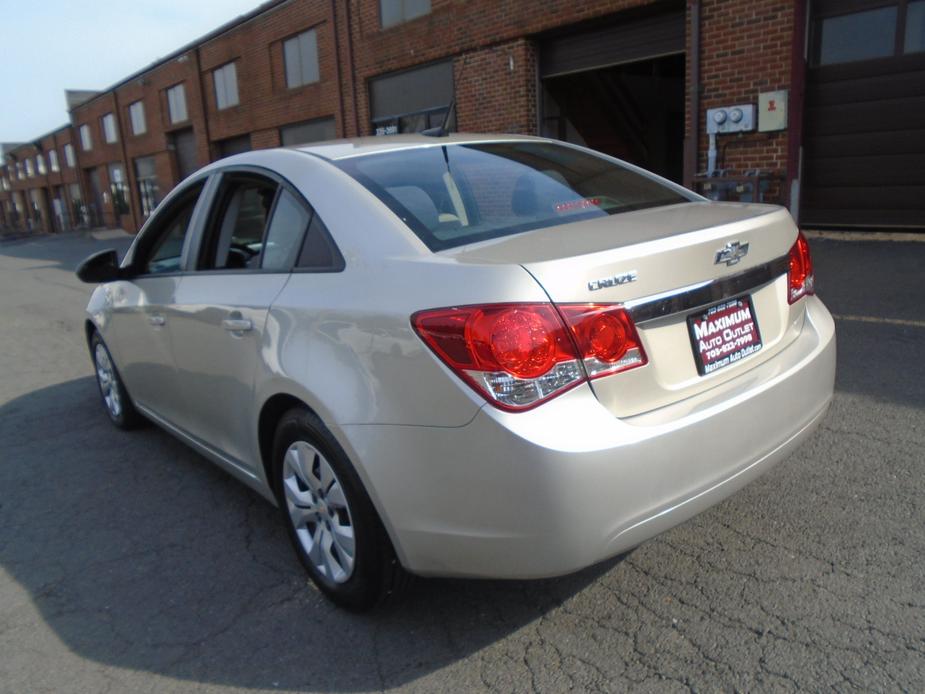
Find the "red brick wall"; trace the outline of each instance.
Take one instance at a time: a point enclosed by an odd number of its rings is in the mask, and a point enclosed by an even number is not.
[[[486,0],[432,0],[431,14],[385,29],[381,29],[378,0],[348,0],[352,9],[351,26],[354,47],[360,134],[371,134],[367,84],[369,79],[378,75],[450,57],[455,57],[454,73],[459,80],[459,60],[469,54],[486,69],[501,66],[506,70],[507,58],[494,50],[481,54],[486,49],[511,49],[519,43],[525,64],[535,65],[536,57],[528,36],[566,25],[578,23],[618,12],[629,8],[652,4],[654,0],[547,0],[541,3],[530,0],[508,0],[501,2]],[[509,123],[516,132],[536,133],[535,97],[528,108],[512,116],[513,107],[504,105],[508,115],[490,116],[483,125],[478,117],[467,116],[469,125],[464,125],[460,114],[460,129],[491,130],[494,123]],[[535,90],[535,67],[527,86],[525,73],[515,74],[516,89]],[[457,87],[467,88],[467,80],[476,78],[464,75]],[[524,98],[518,94],[515,98],[521,104]],[[515,57],[515,71],[519,67]]]
[[[464,54],[454,59],[454,75],[458,129],[462,131],[475,132],[535,133],[537,124],[536,65],[537,52],[533,43],[525,38]]]
[[[743,103],[757,104],[759,92],[790,88],[791,57],[794,16],[793,3],[789,0],[703,0],[701,32],[701,110],[699,114],[698,172],[705,170],[708,144],[705,128],[706,109]],[[777,132],[719,136],[720,160],[717,165],[737,173],[757,169],[785,176],[787,167],[788,134],[786,130]]]
[[[252,132],[252,148],[279,146],[279,126],[320,117],[335,117],[339,133],[341,129],[333,21],[330,13],[331,3],[320,0],[308,0],[283,6],[201,46],[200,53],[203,86],[209,118],[210,139],[214,142]],[[315,29],[317,38],[320,81],[291,89],[286,86],[282,41],[310,29]],[[238,81],[239,105],[222,110],[217,110],[212,70],[235,60]]]

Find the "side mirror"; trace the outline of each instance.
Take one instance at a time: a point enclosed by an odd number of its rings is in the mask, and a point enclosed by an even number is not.
[[[112,281],[122,278],[124,274],[119,266],[117,252],[113,249],[108,249],[91,255],[78,266],[76,274],[81,281],[87,283],[100,283]]]

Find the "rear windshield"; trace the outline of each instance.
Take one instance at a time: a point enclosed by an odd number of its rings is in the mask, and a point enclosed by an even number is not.
[[[659,182],[591,153],[552,143],[512,142],[506,143],[462,144],[427,147],[347,158],[334,163],[365,186],[403,220],[431,250],[435,251],[541,228],[652,207],[686,202],[691,199]]]

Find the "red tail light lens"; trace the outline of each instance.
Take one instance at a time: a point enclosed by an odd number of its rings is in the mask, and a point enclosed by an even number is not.
[[[789,256],[788,285],[788,301],[791,305],[803,296],[814,294],[814,275],[812,261],[808,243],[803,233],[799,231],[797,239],[790,251]]]
[[[568,305],[557,307],[546,303],[469,306],[423,311],[412,316],[412,325],[431,350],[458,375],[494,405],[512,411],[528,409],[571,388],[587,379],[642,365],[646,359],[629,315],[619,307],[592,305]]]
[[[574,336],[583,360],[588,376],[594,378],[641,366],[648,362],[636,330],[631,318],[623,308],[618,306],[588,304],[590,305],[563,305],[559,307]]]

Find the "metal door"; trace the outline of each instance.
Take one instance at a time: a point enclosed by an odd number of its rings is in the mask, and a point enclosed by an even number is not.
[[[873,0],[817,0],[812,6],[804,117],[803,163],[800,223],[808,226],[925,228],[925,45],[922,38],[925,33],[925,4],[920,0],[887,4]]]

